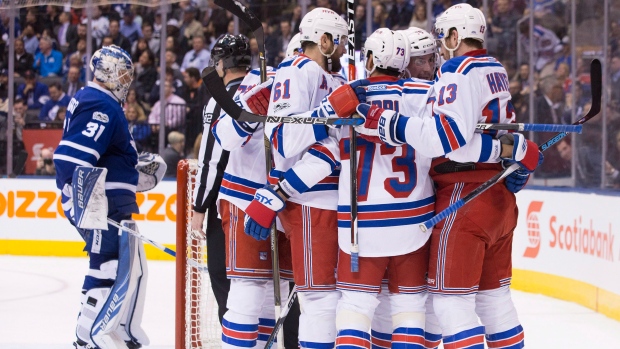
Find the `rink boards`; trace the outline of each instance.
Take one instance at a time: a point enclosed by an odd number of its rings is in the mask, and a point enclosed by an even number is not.
[[[516,195],[520,212],[513,244],[513,276],[512,285],[516,289],[543,294],[581,304],[620,321],[620,241],[615,240],[620,224],[620,218],[614,211],[620,204],[620,197],[574,192],[546,190],[525,190]],[[84,244],[77,233],[64,217],[60,204],[60,198],[53,179],[0,179],[0,254],[51,256],[84,256]],[[138,202],[141,213],[134,216],[142,234],[173,249],[175,244],[176,198],[176,181],[164,181],[151,192],[138,194]],[[147,247],[148,259],[170,259],[167,255],[155,249]]]

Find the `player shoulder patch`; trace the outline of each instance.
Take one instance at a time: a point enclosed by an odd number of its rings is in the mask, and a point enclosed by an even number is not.
[[[92,118],[97,121],[99,121],[104,123],[108,123],[109,122],[109,118],[108,115],[101,112],[96,111],[95,113],[94,111]]]

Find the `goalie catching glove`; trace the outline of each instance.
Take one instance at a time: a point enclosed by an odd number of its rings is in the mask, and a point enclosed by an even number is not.
[[[279,185],[269,185],[256,191],[254,198],[246,209],[245,214],[244,229],[245,233],[253,237],[257,240],[264,240],[268,238],[277,213],[283,210],[287,204],[278,193],[279,191],[286,198],[290,197],[284,191],[280,189]]]
[[[135,168],[139,171],[139,176],[137,188],[137,192],[144,192],[153,189],[161,180],[166,172],[167,166],[162,157],[157,154],[143,152],[138,155],[138,163]]]

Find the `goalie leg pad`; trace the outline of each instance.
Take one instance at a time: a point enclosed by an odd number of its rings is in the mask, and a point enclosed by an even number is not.
[[[316,348],[316,345],[329,344],[333,346],[336,336],[336,309],[340,295],[339,291],[316,292],[312,291],[308,292],[298,292],[300,307],[299,330],[299,340],[301,348]]]
[[[251,348],[257,346],[258,335],[259,317],[263,309],[263,304],[267,294],[267,280],[237,279],[231,279],[231,284],[227,304],[228,310],[223,317],[222,326],[222,349],[229,349],[241,347]]]
[[[142,320],[146,295],[146,288],[148,276],[148,271],[145,253],[143,243],[134,236],[129,233],[128,238],[133,241],[130,252],[131,264],[131,274],[130,278],[131,288],[135,290],[128,299],[126,310],[122,316],[121,325],[117,330],[122,338],[128,342],[138,343],[145,346],[150,344],[150,342],[145,332],[141,327]],[[124,220],[119,223],[123,226],[136,231],[139,230],[134,220]]]

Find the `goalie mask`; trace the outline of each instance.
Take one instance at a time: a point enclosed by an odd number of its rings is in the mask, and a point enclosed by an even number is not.
[[[96,80],[104,84],[107,89],[123,104],[133,79],[134,68],[129,54],[121,48],[112,44],[111,46],[105,46],[95,52],[92,57],[90,63],[90,68],[93,72]]]
[[[365,60],[365,67],[368,77],[378,68],[399,73],[403,72],[409,63],[410,57],[410,46],[406,37],[403,33],[396,31],[392,31],[387,28],[380,28],[370,35],[365,42],[362,54]],[[369,68],[369,60],[371,53],[373,66]]]

